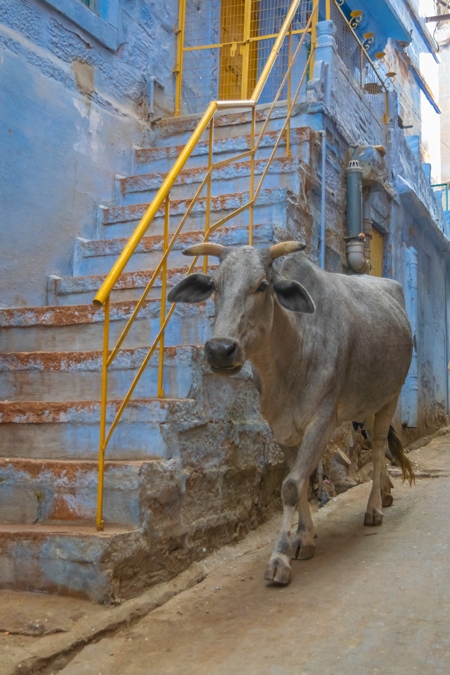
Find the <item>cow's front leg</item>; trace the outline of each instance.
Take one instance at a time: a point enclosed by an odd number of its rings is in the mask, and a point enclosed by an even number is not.
[[[314,554],[314,531],[307,498],[307,488],[310,471],[316,466],[325,449],[327,443],[335,426],[334,416],[317,418],[309,424],[305,432],[299,449],[290,471],[283,483],[281,493],[283,505],[283,517],[281,531],[265,571],[264,578],[269,581],[284,585],[289,583],[291,575],[291,556],[298,557],[302,559],[311,558]],[[299,528],[294,543],[295,549],[291,546],[290,535],[293,513],[298,503],[299,507]]]
[[[280,534],[273,551],[265,572],[264,578],[269,581],[274,581],[281,584],[287,584],[290,579],[291,570],[290,561],[293,551],[290,542],[290,533],[292,525],[292,520],[296,505],[296,501],[293,505],[288,503],[289,499],[285,500],[282,489],[283,511],[283,520]],[[299,451],[300,445],[293,447],[279,445],[285,457],[290,472],[292,471]]]
[[[293,486],[294,482],[290,480],[291,472],[283,483],[281,494],[283,505],[283,517],[281,531],[272,553],[265,571],[264,578],[269,581],[284,585],[289,583],[291,575],[291,564],[292,550],[290,540],[290,533],[293,515],[298,501],[298,489]]]

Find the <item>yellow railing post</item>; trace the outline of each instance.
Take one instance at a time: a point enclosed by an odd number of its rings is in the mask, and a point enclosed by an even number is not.
[[[104,530],[103,513],[104,472],[104,465],[106,445],[105,441],[106,431],[107,393],[107,367],[109,343],[110,302],[109,295],[105,302],[104,311],[104,339],[103,344],[102,367],[101,404],[100,405],[100,428],[99,451],[98,476],[97,513],[96,527],[98,531]]]
[[[240,51],[243,60],[242,65],[241,94],[241,99],[246,99],[248,96],[248,82],[250,59],[249,60],[250,50],[250,41],[251,22],[252,0],[245,0],[244,11],[244,20],[243,43],[240,47]]]
[[[317,45],[317,24],[319,16],[319,3],[316,4],[312,11],[313,14],[311,30],[311,49],[312,57],[310,61],[310,68],[309,70],[310,78],[312,78],[314,69],[315,55],[314,57],[315,48]]]
[[[212,118],[210,122],[209,133],[208,158],[208,162],[207,169],[208,171],[207,188],[205,222],[204,235],[205,241],[209,235],[210,224],[211,202],[212,172],[213,147],[214,143],[214,118]],[[203,264],[203,271],[206,275],[208,268],[208,258],[205,254]]]
[[[325,0],[325,17],[327,21],[331,19],[331,0]]]
[[[160,316],[160,330],[162,329],[165,320],[166,300],[167,278],[167,257],[164,261],[161,271],[161,293]],[[164,396],[163,380],[164,358],[164,333],[162,331],[159,346],[158,380],[158,397],[163,398]],[[163,247],[163,254],[165,254],[168,248],[169,238],[170,208],[170,195],[167,195],[165,202],[164,224]]]
[[[186,0],[179,0],[179,15],[178,26],[176,30],[177,38],[177,60],[176,65],[173,71],[176,77],[175,98],[175,116],[179,116],[181,108],[182,86],[183,67],[184,45],[185,22],[186,10]]]
[[[292,57],[292,23],[289,28],[288,51],[288,64],[291,65]],[[286,129],[286,157],[289,157],[291,153],[290,148],[290,119]],[[287,86],[287,101],[288,109],[290,104],[291,98],[291,71],[289,71]]]

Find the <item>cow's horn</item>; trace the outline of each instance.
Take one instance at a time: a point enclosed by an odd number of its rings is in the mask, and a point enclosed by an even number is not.
[[[286,241],[274,245],[269,248],[269,253],[272,260],[274,260],[279,257],[303,250],[306,246],[306,244],[294,241]]]
[[[214,256],[220,258],[224,257],[224,255],[228,250],[228,248],[222,245],[209,242],[204,242],[199,244],[191,246],[183,251],[183,254],[187,256],[196,256],[205,255]]]

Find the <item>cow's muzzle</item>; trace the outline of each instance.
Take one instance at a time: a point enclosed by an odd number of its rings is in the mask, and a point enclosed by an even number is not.
[[[213,338],[205,343],[205,357],[214,372],[229,375],[239,372],[243,365],[245,359],[241,348],[238,342],[227,338]]]

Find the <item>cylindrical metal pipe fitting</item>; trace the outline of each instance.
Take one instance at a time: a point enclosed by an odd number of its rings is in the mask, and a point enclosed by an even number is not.
[[[356,237],[361,233],[363,228],[362,221],[362,170],[358,160],[351,160],[346,170],[347,194],[347,231],[348,237]]]
[[[370,262],[364,257],[364,240],[353,239],[347,242],[347,258],[349,266],[353,271],[360,274],[363,273],[367,273],[370,269]]]

